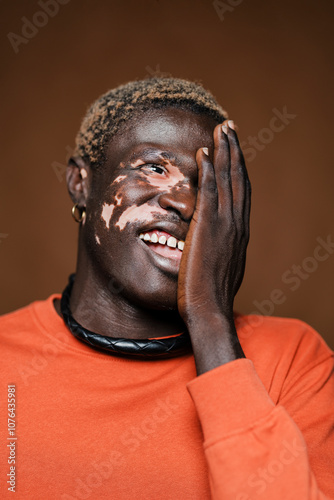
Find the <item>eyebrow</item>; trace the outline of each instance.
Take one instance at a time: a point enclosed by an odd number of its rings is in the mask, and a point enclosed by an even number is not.
[[[139,152],[134,152],[130,157],[130,162],[132,162],[139,159],[143,156],[148,155],[154,155],[170,161],[176,161],[176,157],[173,153],[166,151],[162,151],[156,148],[149,147],[144,149]]]

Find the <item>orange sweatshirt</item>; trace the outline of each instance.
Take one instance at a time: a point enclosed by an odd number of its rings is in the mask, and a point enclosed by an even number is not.
[[[317,500],[334,497],[334,397],[333,354],[318,334],[302,321],[258,316],[237,317],[238,333],[247,359],[240,359],[214,369],[197,377],[193,355],[157,361],[146,361],[120,358],[95,351],[73,337],[53,308],[54,296],[0,318],[1,358],[0,411],[0,497],[20,499],[44,500],[48,499],[193,500],[246,500],[253,499],[286,500]]]

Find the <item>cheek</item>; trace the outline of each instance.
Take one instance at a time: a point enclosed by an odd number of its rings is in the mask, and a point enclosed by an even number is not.
[[[107,201],[103,201],[99,208],[99,218],[102,223],[103,228],[109,231],[112,227],[117,228],[120,232],[124,230],[128,223],[139,222],[147,223],[154,220],[160,215],[166,215],[166,210],[157,205],[150,204],[157,193],[174,189],[179,190],[178,184],[182,183],[184,177],[175,167],[175,175],[168,179],[161,178],[153,179],[148,179],[141,171],[130,183],[127,175],[119,175],[113,182],[104,198]],[[169,166],[170,170],[173,167]]]
[[[102,204],[101,218],[104,222],[107,229],[111,228],[110,227],[111,220],[113,216],[114,211],[116,207],[122,207],[122,200],[123,198],[121,193],[116,193],[114,197],[114,203],[109,204],[106,202]]]
[[[124,205],[124,203],[126,207],[128,205],[125,194],[126,191],[124,183],[127,177],[126,175],[119,175],[113,182],[110,186],[107,193],[103,197],[105,201],[102,201],[101,205],[98,206],[97,211],[99,220],[103,223],[103,227],[109,230],[111,226],[115,224],[115,221],[112,220],[114,215],[115,210],[119,211]]]
[[[160,207],[149,204],[159,190],[158,186],[150,184],[142,173],[138,172],[136,176],[130,179],[127,175],[120,175],[112,183],[103,203],[100,208],[100,219],[103,223],[103,227],[109,230],[113,227],[123,232],[128,222],[144,221],[149,221],[154,219],[154,214],[163,214],[166,212]]]
[[[157,204],[153,205],[151,200],[161,191],[166,191],[166,184],[164,181],[160,186],[156,181],[148,182],[147,177],[139,171],[133,183],[128,183],[124,186],[122,191],[117,191],[115,196],[116,204],[114,203],[112,208],[111,221],[109,217],[109,225],[111,224],[122,232],[129,223],[141,222],[146,223],[152,221],[157,218],[157,215],[165,215],[166,211]],[[119,210],[115,209],[119,206]]]
[[[115,204],[110,204],[104,203],[102,207],[101,218],[105,223],[106,228],[109,229],[110,225],[110,221],[113,214],[114,208],[115,208]]]

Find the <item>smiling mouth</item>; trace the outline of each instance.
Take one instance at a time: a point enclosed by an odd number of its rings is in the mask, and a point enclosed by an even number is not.
[[[184,241],[176,239],[175,237],[164,231],[156,230],[151,230],[140,234],[139,237],[151,250],[160,255],[164,257],[177,260],[181,259],[184,246]]]

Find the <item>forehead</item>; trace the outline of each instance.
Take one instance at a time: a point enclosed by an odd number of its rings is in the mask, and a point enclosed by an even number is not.
[[[213,131],[217,123],[215,119],[209,116],[177,108],[168,107],[160,109],[153,109],[148,111],[136,113],[130,120],[126,122],[109,143],[107,147],[107,162],[111,159],[113,164],[128,161],[146,151],[155,149],[159,152],[167,153],[167,156],[180,158],[185,157],[190,157],[194,158],[197,150],[201,147],[213,148]]]

